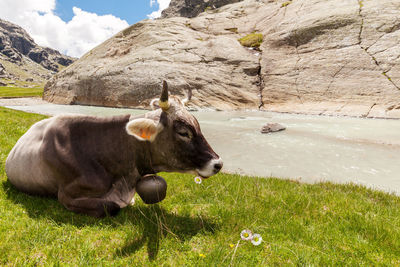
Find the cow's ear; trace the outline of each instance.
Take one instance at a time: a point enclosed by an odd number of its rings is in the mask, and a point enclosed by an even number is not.
[[[153,99],[150,103],[150,106],[152,109],[153,110],[159,109],[160,108],[159,103],[159,98],[155,98],[157,99]]]
[[[153,120],[144,118],[138,118],[140,119],[135,119],[127,123],[126,128],[127,133],[137,138],[138,140],[143,141],[153,141],[159,132],[156,124]]]

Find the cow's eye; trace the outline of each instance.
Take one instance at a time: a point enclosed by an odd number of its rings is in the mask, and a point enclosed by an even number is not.
[[[189,138],[189,140],[192,136],[190,132],[188,131],[180,131],[178,132],[179,136],[186,138]]]

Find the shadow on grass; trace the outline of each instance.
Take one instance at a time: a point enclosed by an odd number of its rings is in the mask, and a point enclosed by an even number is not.
[[[79,228],[94,226],[106,226],[114,228],[120,228],[123,226],[131,226],[136,229],[131,232],[137,232],[141,233],[141,237],[135,238],[127,237],[125,244],[120,248],[116,250],[114,257],[125,257],[130,255],[141,249],[143,246],[147,246],[147,251],[150,261],[156,259],[159,250],[160,240],[167,237],[174,238],[178,242],[182,242],[190,238],[200,232],[213,233],[220,227],[209,219],[200,217],[194,218],[188,215],[180,215],[169,212],[157,204],[153,205],[148,205],[138,204],[134,206],[129,206],[121,210],[117,216],[99,219],[71,212],[67,210],[54,198],[29,195],[19,191],[8,181],[4,181],[3,186],[4,192],[6,192],[7,198],[17,205],[22,205],[25,209],[29,217],[36,220],[48,220],[59,225],[73,225]]]
[[[145,206],[131,207],[127,212],[138,214],[141,222],[138,224],[140,233],[142,233],[142,236],[138,238],[129,238],[125,241],[125,245],[118,249],[115,253],[114,257],[123,257],[128,256],[136,252],[146,244],[149,260],[151,261],[155,259],[159,250],[160,240],[169,236],[178,242],[182,242],[190,238],[200,232],[214,233],[217,227],[217,225],[202,217],[193,218],[188,215],[183,216],[170,213],[158,205],[154,205],[152,206]]]

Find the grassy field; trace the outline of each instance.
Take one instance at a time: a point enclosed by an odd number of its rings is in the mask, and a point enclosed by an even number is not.
[[[10,87],[0,86],[0,98],[11,97],[41,97],[43,94],[43,87],[26,88],[22,87]]]
[[[167,198],[158,205],[145,205],[138,197],[135,206],[123,209],[116,217],[97,219],[69,212],[54,199],[31,196],[17,191],[7,180],[4,170],[4,163],[8,153],[17,140],[34,122],[44,118],[40,115],[31,114],[0,108],[0,265],[75,265],[88,266],[92,265],[171,266],[250,266],[285,265],[400,265],[400,198],[395,196],[353,185],[337,185],[326,183],[311,185],[286,180],[245,177],[236,175],[220,174],[205,181],[201,184],[195,184],[191,175],[171,174],[161,174],[168,182]],[[244,229],[249,229],[262,235],[263,241],[258,247],[240,239],[240,232]]]

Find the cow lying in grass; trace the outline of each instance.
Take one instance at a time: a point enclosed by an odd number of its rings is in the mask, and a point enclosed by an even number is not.
[[[164,81],[161,99],[153,100],[151,104],[155,110],[136,117],[129,115],[110,117],[72,116],[56,116],[36,123],[20,138],[8,156],[5,168],[9,180],[17,189],[30,194],[55,196],[69,210],[97,217],[102,217],[108,214],[113,215],[132,201],[138,181],[147,175],[159,172],[193,172],[205,178],[215,175],[222,167],[222,161],[209,145],[202,134],[197,120],[187,111],[183,102],[176,96],[168,96],[168,87]]]

